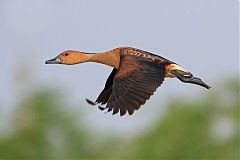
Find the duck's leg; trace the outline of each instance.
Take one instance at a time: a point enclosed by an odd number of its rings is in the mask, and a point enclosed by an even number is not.
[[[195,77],[189,72],[184,72],[180,70],[172,70],[171,73],[176,76],[179,80],[186,83],[190,83],[194,84],[199,85],[208,89],[212,88],[205,83],[199,78]]]

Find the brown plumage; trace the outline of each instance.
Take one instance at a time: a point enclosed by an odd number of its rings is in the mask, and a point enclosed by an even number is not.
[[[143,105],[163,82],[165,77],[175,78],[175,77],[182,81],[187,83],[191,83],[199,85],[208,89],[211,88],[200,79],[195,77],[189,72],[184,69],[175,63],[166,59],[162,57],[145,51],[134,48],[128,47],[121,47],[110,51],[102,53],[94,54],[76,51],[69,50],[59,54],[56,58],[46,61],[46,64],[66,64],[68,65],[81,63],[86,62],[95,62],[105,64],[114,68],[108,78],[104,88],[100,94],[95,102],[90,100],[86,99],[89,104],[94,105],[102,105],[106,104],[105,108],[99,106],[100,109],[103,110],[107,109],[108,112],[112,111],[114,115],[119,112],[121,116],[127,112],[131,115],[137,110]]]

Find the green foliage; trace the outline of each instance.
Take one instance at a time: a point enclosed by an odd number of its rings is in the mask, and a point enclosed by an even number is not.
[[[7,138],[0,141],[0,158],[13,158],[44,159],[51,157],[57,157],[62,158],[66,156],[74,156],[83,157],[89,154],[88,151],[89,149],[87,145],[87,135],[84,128],[79,128],[79,122],[74,117],[70,117],[69,113],[62,110],[60,97],[57,98],[54,92],[47,90],[42,90],[31,94],[25,101],[23,104],[18,107],[15,113],[13,122],[15,131],[13,135]]]
[[[171,160],[180,159],[188,160],[193,159],[214,159],[227,160],[238,159],[239,145],[239,113],[238,92],[239,94],[238,82],[234,81],[230,81],[219,89],[213,90],[211,95],[193,101],[179,100],[172,101],[166,114],[160,120],[156,122],[154,127],[149,129],[144,135],[136,134],[135,139],[128,140],[119,138],[104,137],[95,133],[91,133],[82,123],[84,119],[83,114],[75,111],[72,106],[64,107],[68,103],[62,100],[62,96],[56,95],[56,91],[45,89],[34,92],[26,98],[24,102],[17,107],[12,119],[12,123],[13,132],[6,136],[0,135],[0,159],[86,159],[167,159]]]
[[[146,135],[138,139],[131,145],[134,149],[130,155],[132,158],[141,159],[177,159],[219,159],[227,160],[240,158],[239,155],[239,131],[238,124],[239,120],[238,113],[239,106],[238,101],[238,84],[231,81],[231,83],[227,84],[227,88],[223,87],[223,89],[211,96],[200,101],[187,102],[179,101],[172,103],[169,107],[170,109],[163,119]],[[218,137],[219,135],[214,134],[214,128],[216,129],[215,125],[219,125],[215,122],[222,119],[228,121],[231,128],[224,128],[225,126],[221,126],[220,131],[231,134],[226,136]],[[230,94],[233,102],[231,103],[225,104],[221,98],[228,95],[226,94]],[[232,129],[233,133],[229,133],[226,129]]]
[[[168,112],[170,112],[149,134],[141,138],[139,138],[134,146],[138,146],[133,153],[133,157],[147,159],[156,159],[160,158],[169,159],[231,159],[237,158],[237,135],[236,135],[227,141],[219,144],[211,136],[211,132],[212,122],[214,121],[215,111],[208,106],[203,104],[198,104],[193,107],[191,103],[187,104],[185,103],[183,104],[177,104],[177,108]]]

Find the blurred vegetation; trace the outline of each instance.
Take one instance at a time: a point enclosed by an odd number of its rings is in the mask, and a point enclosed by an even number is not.
[[[37,90],[32,93],[17,107],[11,122],[13,131],[6,135],[0,134],[0,159],[52,159],[105,159],[168,159],[172,160],[181,159],[202,159],[235,160],[239,159],[239,142],[239,82],[236,80],[231,80],[226,83],[218,90],[210,96],[206,97],[198,97],[198,100],[191,101],[182,99],[175,100],[169,104],[167,113],[159,121],[155,123],[154,127],[144,134],[136,134],[135,138],[128,141],[118,138],[101,137],[101,135],[95,135],[89,131],[87,127],[82,123],[84,118],[83,114],[66,110],[62,101],[62,97],[56,94],[56,92],[47,89]]]
[[[219,159],[227,160],[240,158],[239,156],[240,152],[239,136],[239,105],[238,101],[239,93],[237,81],[230,81],[222,89],[210,97],[206,97],[200,100],[191,102],[192,101],[178,101],[170,105],[168,113],[153,129],[149,134],[137,139],[133,145],[137,146],[133,152],[132,155],[138,159],[157,159],[160,157],[174,160],[179,159]],[[228,101],[231,97],[231,102]]]

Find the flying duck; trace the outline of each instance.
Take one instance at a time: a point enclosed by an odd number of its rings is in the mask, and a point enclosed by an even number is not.
[[[106,109],[108,112],[112,111],[112,114],[117,114],[120,110],[120,115],[122,116],[126,114],[127,111],[130,116],[143,105],[163,82],[165,77],[173,78],[177,78],[182,82],[195,84],[209,89],[211,87],[205,83],[199,78],[195,77],[189,72],[174,62],[160,56],[153,54],[149,52],[134,48],[130,47],[120,47],[109,51],[101,53],[89,53],[71,50],[65,51],[61,53],[56,57],[52,59],[46,61],[45,64],[59,64],[72,65],[87,62],[95,62],[104,64],[114,68],[113,69],[107,80],[104,88],[98,97],[95,102],[88,99],[85,100],[92,105],[98,105],[99,109],[104,110]],[[99,106],[106,104],[106,107]]]

